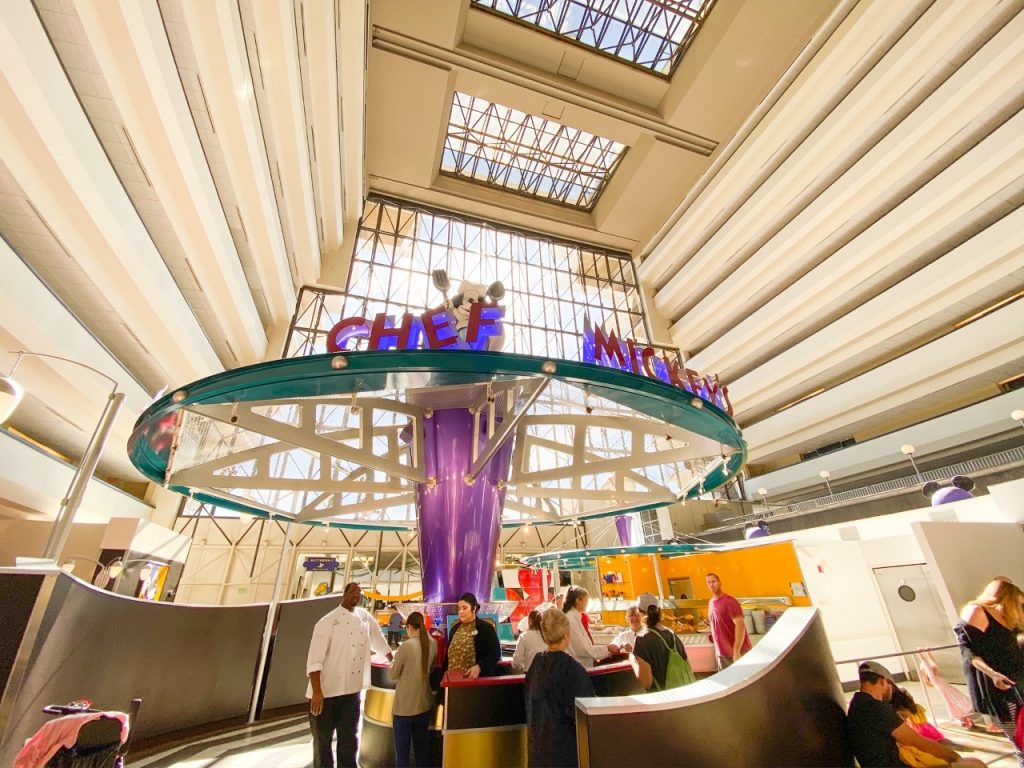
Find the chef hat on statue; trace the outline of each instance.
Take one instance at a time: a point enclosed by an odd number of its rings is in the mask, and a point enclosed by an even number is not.
[[[472,282],[464,279],[460,284],[458,293],[452,299],[453,312],[456,320],[456,325],[461,337],[465,338],[465,330],[468,326],[472,305],[481,303],[494,304],[504,296],[504,288],[501,282],[497,281],[489,286]],[[503,334],[499,332],[489,337],[486,348],[491,351],[499,351],[503,345]]]
[[[504,284],[497,280],[488,286],[464,279],[460,283],[458,292],[449,299],[448,294],[450,280],[446,270],[441,269],[432,271],[433,285],[444,294],[446,307],[452,312],[459,335],[465,341],[473,304],[485,304],[494,305],[505,296]],[[498,331],[486,334],[486,349],[490,351],[499,351],[503,345],[503,335],[500,324],[495,325],[493,316],[487,324]]]

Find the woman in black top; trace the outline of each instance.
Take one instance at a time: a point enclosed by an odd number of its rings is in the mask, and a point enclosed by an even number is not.
[[[1024,651],[1018,641],[1017,634],[1024,631],[1024,592],[1007,579],[997,579],[992,581],[976,599],[967,604],[961,613],[961,619],[955,629],[960,647],[966,680],[973,705],[977,711],[989,714],[995,718],[1000,729],[1013,741],[1017,713],[1024,695]],[[1024,754],[1018,748],[1017,756],[1024,766]]]
[[[475,595],[467,592],[458,601],[459,622],[454,623],[449,634],[443,670],[458,669],[468,678],[472,679],[497,675],[497,669],[501,656],[500,646],[495,629],[489,621],[476,619],[480,606]]]
[[[673,645],[688,665],[685,649],[674,632],[660,625],[662,613],[656,603],[645,606],[640,606],[646,613],[644,618],[647,628],[637,635],[633,650],[634,666],[640,684],[649,691],[665,690],[669,650]]]
[[[526,674],[525,687],[526,696],[528,759],[528,768],[577,766],[578,762],[575,716],[575,700],[579,697],[594,696],[594,691],[590,679],[582,665],[566,652],[569,644],[569,622],[563,611],[547,610],[541,616],[541,634],[549,649],[536,655]]]

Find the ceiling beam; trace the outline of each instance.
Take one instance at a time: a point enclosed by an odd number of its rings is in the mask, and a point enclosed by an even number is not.
[[[0,18],[0,109],[0,143],[5,149],[4,161],[54,235],[95,282],[132,332],[154,355],[170,381],[189,381],[223,370],[213,348],[142,223],[86,117],[32,5],[19,2],[6,7]],[[153,312],[154,301],[159,301],[160,312]]]
[[[299,283],[303,285],[317,283],[321,270],[321,258],[313,194],[313,186],[299,62],[299,47],[293,7],[290,3],[256,0],[250,4],[253,16],[259,59],[259,70],[269,109],[267,117],[276,157],[274,166],[278,174],[284,203],[285,224],[289,229]]]
[[[261,361],[268,342],[234,245],[210,171],[178,74],[157,4],[148,3],[105,3],[82,3],[76,9],[141,165],[172,225],[183,250],[182,255],[215,315],[217,328],[207,328],[210,334],[222,333],[242,364]],[[164,258],[176,258],[175,254],[164,253]]]
[[[269,162],[237,4],[187,0],[182,7],[199,70],[199,75],[238,205],[244,231],[267,305],[273,327],[286,324],[293,310],[296,290],[289,265]]]

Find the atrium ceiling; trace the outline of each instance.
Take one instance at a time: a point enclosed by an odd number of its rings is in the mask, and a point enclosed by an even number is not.
[[[1024,1],[980,1],[716,0],[671,75],[662,75],[464,0],[243,0],[211,3],[204,0],[17,0],[0,8],[0,363],[8,371],[16,349],[64,355],[117,379],[129,396],[98,473],[125,486],[142,482],[124,447],[136,417],[158,392],[222,370],[279,357],[301,285],[343,288],[365,196],[383,195],[627,253],[638,263],[654,341],[682,348],[693,368],[727,382],[756,474],[778,470],[831,443],[866,440],[1004,395],[1024,369]],[[511,116],[564,126],[607,171],[587,194],[542,195],[529,148],[512,176],[453,171],[452,146],[465,146],[468,124],[450,130],[457,98],[500,122]],[[29,394],[9,425],[28,439],[77,461],[109,389],[103,379],[58,361],[24,360],[17,375]],[[982,435],[997,441],[1016,430],[1007,409]],[[575,183],[601,170],[564,169]]]

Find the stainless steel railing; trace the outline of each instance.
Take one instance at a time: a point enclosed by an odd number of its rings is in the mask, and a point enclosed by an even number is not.
[[[757,507],[749,514],[725,519],[720,526],[702,531],[701,535],[738,528],[751,523],[774,518],[797,516],[823,509],[846,505],[852,502],[896,494],[922,487],[925,482],[947,480],[954,475],[972,475],[1024,464],[1024,446],[1022,446],[932,470],[854,489],[831,494],[787,505],[772,506],[766,509]]]

